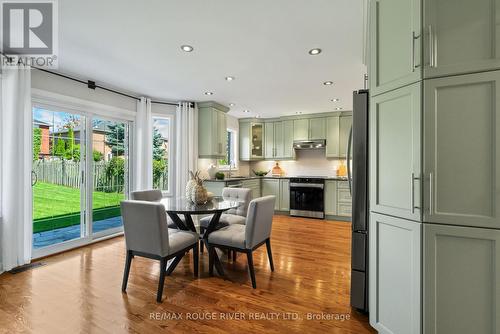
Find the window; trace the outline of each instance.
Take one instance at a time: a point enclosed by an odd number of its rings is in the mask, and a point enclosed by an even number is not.
[[[153,117],[153,185],[154,189],[159,189],[168,193],[170,184],[169,179],[169,157],[171,140],[170,142],[171,126],[171,119],[167,117]]]
[[[225,158],[218,161],[219,167],[221,169],[231,169],[229,168],[236,169],[237,167],[237,144],[236,140],[237,136],[237,132],[231,129],[227,129],[227,141],[226,154]]]

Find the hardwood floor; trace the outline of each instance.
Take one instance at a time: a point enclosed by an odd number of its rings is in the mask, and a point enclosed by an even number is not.
[[[272,243],[275,271],[270,271],[265,247],[259,248],[254,255],[257,289],[252,289],[246,266],[246,256],[240,254],[234,263],[223,258],[223,263],[228,279],[208,276],[208,253],[202,253],[200,260],[200,279],[192,279],[192,257],[185,257],[171,276],[166,278],[163,302],[158,304],[155,297],[159,273],[159,262],[135,257],[132,264],[127,294],[120,293],[125,258],[124,239],[120,237],[44,259],[45,265],[15,275],[8,273],[0,275],[0,333],[26,332],[41,333],[151,333],[160,331],[179,333],[189,332],[202,333],[376,333],[368,324],[368,318],[349,307],[350,271],[350,223],[275,216],[273,226]],[[329,316],[333,318],[307,320],[308,313],[313,313],[316,317]]]

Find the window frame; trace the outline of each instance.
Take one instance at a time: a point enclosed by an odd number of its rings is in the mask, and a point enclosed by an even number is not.
[[[152,113],[151,120],[152,124],[151,125],[151,129],[153,129],[153,133],[151,135],[151,141],[154,131],[154,125],[155,119],[163,119],[169,121],[169,131],[167,159],[168,159],[168,189],[166,190],[161,189],[163,197],[169,197],[173,196],[174,188],[175,190],[175,185],[173,184],[172,175],[174,172],[174,167],[171,162],[172,162],[172,155],[175,148],[173,144],[173,138],[175,138],[174,129],[175,116],[170,114],[162,113]],[[151,159],[151,167],[153,164],[153,152],[152,150],[150,155]],[[153,142],[151,146],[153,149]],[[153,180],[151,180],[153,187]]]
[[[231,147],[230,148],[232,154],[229,154],[229,158],[230,160],[232,155],[233,157],[234,164],[233,166],[227,165],[221,165],[220,163],[220,159],[217,159],[217,166],[220,171],[238,170],[239,166],[238,149],[239,145],[238,140],[238,130],[231,128],[227,128],[226,130],[228,134],[228,141],[230,136],[231,140],[232,139],[230,144],[227,144]]]

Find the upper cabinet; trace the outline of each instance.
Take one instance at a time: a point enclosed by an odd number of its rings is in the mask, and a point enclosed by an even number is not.
[[[500,36],[498,28],[499,20],[500,0],[424,0],[424,74],[425,78],[491,70],[500,68]]]
[[[326,157],[331,158],[338,158],[340,153],[339,148],[339,132],[340,118],[341,117],[337,116],[326,117]]]
[[[370,29],[370,70],[369,74],[370,82],[370,92],[372,96],[406,85],[413,83],[421,79],[421,4],[420,0],[375,0],[371,2]],[[455,6],[456,1],[447,1],[451,6]],[[441,2],[438,0],[429,0],[429,2]],[[460,37],[460,41],[467,41]]]
[[[285,120],[283,121],[274,121],[265,123],[265,159],[275,160],[286,159],[294,159],[293,140],[293,120]]]
[[[341,116],[339,119],[339,141],[338,139],[339,147],[339,157],[344,158],[348,157],[347,156],[347,148],[349,140],[349,134],[351,130],[352,124],[352,115],[348,115],[350,116]],[[351,158],[352,156],[352,150],[351,152]]]
[[[226,113],[228,112],[229,108],[215,102],[211,101],[209,102],[202,102],[198,104],[199,116],[198,120],[199,124],[198,144],[199,158],[222,158],[226,155],[227,141],[227,126]]]
[[[293,139],[296,140],[309,140],[309,119],[305,118],[303,119],[297,119],[293,121],[293,132],[294,134]]]
[[[425,222],[492,228],[500,229],[500,135],[500,70],[466,75],[425,80],[424,85],[425,104],[424,109],[424,170],[425,180],[423,193],[425,206],[424,217]]]
[[[309,121],[309,139],[311,140],[322,139],[326,139],[326,118],[311,118]]]
[[[258,122],[245,122],[239,122],[239,149],[240,161],[263,160],[265,155],[265,139],[264,135],[265,135],[264,123]]]

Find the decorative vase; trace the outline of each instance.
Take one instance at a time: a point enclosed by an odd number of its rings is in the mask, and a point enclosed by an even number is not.
[[[191,197],[192,202],[193,202],[197,204],[205,204],[208,200],[208,194],[207,190],[203,185],[201,179],[199,183],[198,183],[193,187]]]
[[[197,182],[196,180],[199,175],[199,171],[198,170],[195,174],[191,171],[189,171],[191,178],[186,185],[185,193],[185,197],[188,199],[191,199],[192,193],[192,191]]]
[[[210,179],[215,179],[215,175],[218,171],[217,167],[216,166],[212,164],[207,170],[208,176],[209,174]]]

